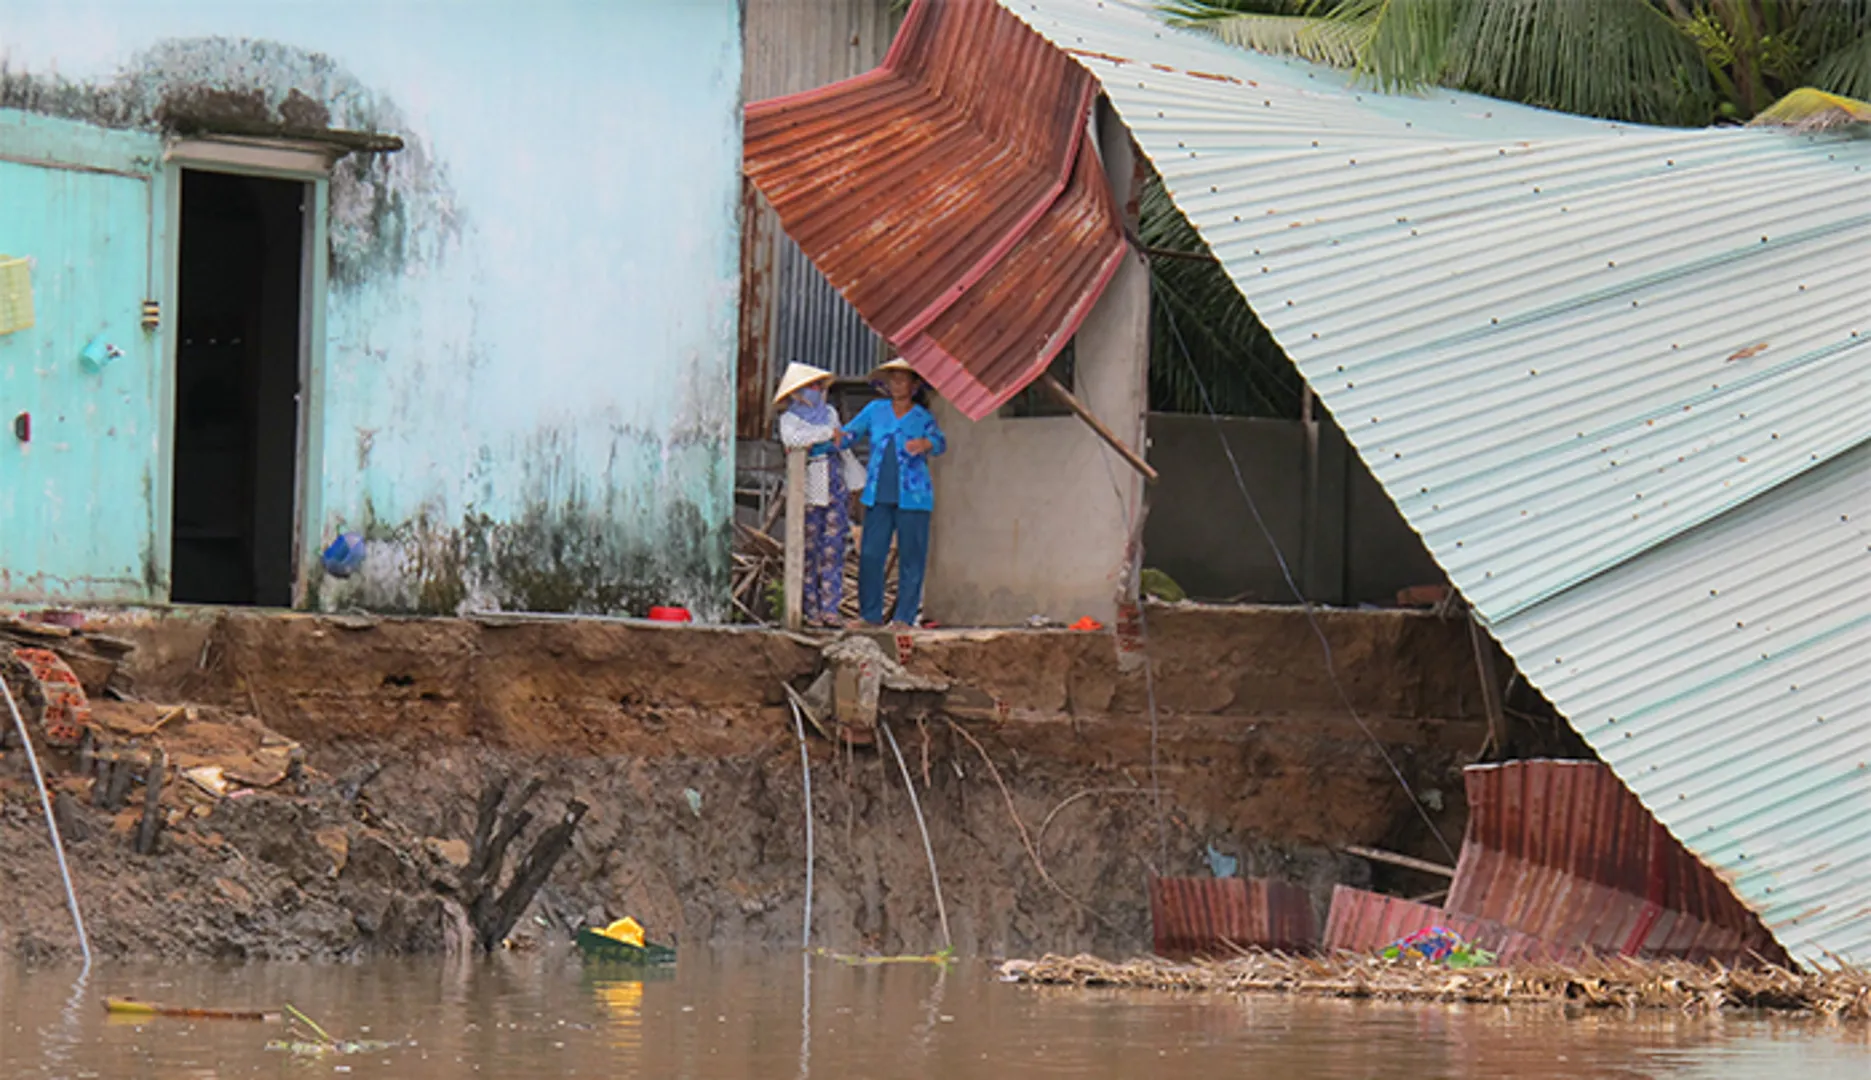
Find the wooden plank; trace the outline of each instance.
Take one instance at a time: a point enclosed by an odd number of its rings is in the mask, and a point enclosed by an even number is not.
[[[783,624],[787,630],[799,630],[802,624],[805,524],[805,484],[807,453],[803,448],[787,452],[787,467],[783,578],[784,602]]]

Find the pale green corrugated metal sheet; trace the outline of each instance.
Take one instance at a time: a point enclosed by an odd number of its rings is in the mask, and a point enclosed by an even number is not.
[[[1108,0],[1001,0],[1096,74],[1176,199],[1434,554],[1518,662],[1667,828],[1726,878],[1797,958],[1871,960],[1871,379],[1871,137],[1756,130],[1653,130],[1569,117],[1462,94],[1393,97],[1356,89],[1334,72],[1244,53],[1165,26],[1144,5]]]

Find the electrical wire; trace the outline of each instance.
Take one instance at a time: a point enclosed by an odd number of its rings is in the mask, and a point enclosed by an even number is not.
[[[43,811],[83,957],[83,972],[88,973],[93,963],[93,956],[79,906],[48,789],[28,732],[13,695],[4,678],[0,678],[0,694],[4,694],[7,705],[37,785]]]
[[[1211,398],[1189,351],[1172,309],[1166,309],[1169,325],[1228,461],[1238,488],[1256,526],[1272,552],[1286,586],[1303,610],[1307,622],[1322,651],[1327,677],[1347,712],[1377,752],[1451,862],[1458,861],[1456,853],[1428,813],[1393,758],[1360,715],[1338,676],[1334,654],[1316,615],[1314,606],[1297,583],[1286,559],[1246,484],[1241,468],[1221,426]],[[1153,281],[1153,288],[1162,289]]]

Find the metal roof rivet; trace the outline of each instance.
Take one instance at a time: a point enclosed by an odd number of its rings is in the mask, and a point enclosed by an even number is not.
[[[1316,331],[1311,334],[1312,339],[1318,340],[1320,336]]]
[[[1211,185],[1211,193],[1218,193],[1218,186]]]
[[[1608,260],[1607,266],[1611,268],[1615,268],[1616,264],[1614,260]]]
[[[1318,140],[1314,140],[1311,142],[1311,146],[1317,148],[1320,144]]]
[[[1419,235],[1418,230],[1412,228],[1410,231],[1410,235],[1415,236]]]
[[[1535,193],[1541,193],[1541,188],[1538,186],[1534,186],[1532,190]]]
[[[1401,459],[1403,455],[1399,452],[1393,452],[1393,459],[1397,460]]]
[[[1492,317],[1491,316],[1490,321],[1491,325],[1498,325],[1499,321],[1498,318]]]
[[[1537,369],[1529,369],[1529,376],[1537,376]]]
[[[1354,158],[1349,159],[1349,164],[1355,166],[1356,164],[1356,159]]]
[[[1769,238],[1767,236],[1763,236],[1760,241],[1764,244],[1769,242]]]
[[[1737,629],[1744,629],[1744,622],[1737,620],[1736,625]]]
[[[1627,730],[1624,734],[1624,738],[1629,739],[1633,737],[1633,733]]]
[[[1709,596],[1713,597],[1718,595],[1718,590],[1714,589],[1709,590]]]
[[[1634,308],[1639,307],[1639,301],[1633,299],[1631,306]]]
[[[1674,163],[1673,159],[1668,159],[1670,160],[1666,160],[1666,165],[1673,167]]]

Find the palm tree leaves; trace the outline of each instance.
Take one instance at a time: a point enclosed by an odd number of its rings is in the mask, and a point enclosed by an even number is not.
[[[1150,397],[1153,410],[1204,413],[1210,406],[1220,414],[1292,418],[1299,415],[1302,389],[1297,370],[1265,328],[1195,230],[1172,201],[1159,178],[1152,174],[1139,195],[1140,239],[1152,252]]]
[[[1259,51],[1297,56],[1358,71],[1381,88],[1400,91],[1441,84],[1567,112],[1649,123],[1703,124],[1718,117],[1744,119],[1801,83],[1853,97],[1871,97],[1871,0],[1174,0],[1162,6],[1171,21]]]
[[[1653,123],[1706,122],[1712,101],[1709,72],[1695,43],[1666,15],[1645,0],[1472,0],[1464,5],[1450,40],[1442,81],[1479,93],[1576,114]]]

